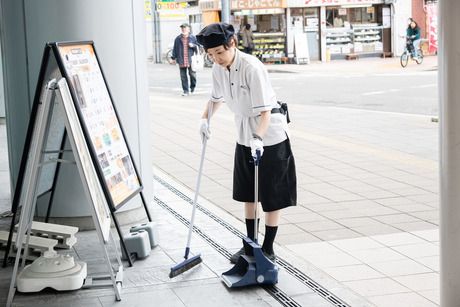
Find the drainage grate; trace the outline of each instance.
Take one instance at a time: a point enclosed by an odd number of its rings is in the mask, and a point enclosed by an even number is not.
[[[352,307],[349,305],[301,271],[286,261],[277,256],[277,264],[298,280],[303,284],[308,287],[334,305],[340,307]],[[245,235],[237,229],[207,209],[197,203],[197,209],[207,216],[208,216],[232,233],[241,238],[245,237]],[[211,245],[225,257],[230,258],[231,253],[212,239],[194,225],[194,230],[198,233]],[[189,197],[161,178],[154,174],[154,179],[182,199],[193,205],[193,200]],[[292,301],[286,294],[274,286],[265,286],[264,289],[285,306],[301,306],[293,300],[294,305],[285,304],[283,300],[283,295]],[[171,213],[185,225],[189,225],[189,221],[182,216],[159,199],[155,197],[156,202],[165,209]],[[268,290],[273,287],[276,291]]]

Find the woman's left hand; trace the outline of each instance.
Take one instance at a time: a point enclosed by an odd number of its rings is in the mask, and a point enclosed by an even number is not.
[[[263,150],[264,152],[263,145],[263,141],[257,138],[252,138],[250,141],[251,153],[254,158],[257,158],[257,150],[259,150],[260,154],[260,158],[263,154]]]

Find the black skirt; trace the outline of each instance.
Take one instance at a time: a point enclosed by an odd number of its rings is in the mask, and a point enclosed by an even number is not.
[[[264,212],[270,212],[296,205],[297,199],[295,163],[291,148],[289,138],[281,143],[270,146],[264,146],[264,151],[259,166],[259,198]],[[233,182],[233,199],[242,202],[254,202],[254,163],[250,148],[237,143],[235,151]]]

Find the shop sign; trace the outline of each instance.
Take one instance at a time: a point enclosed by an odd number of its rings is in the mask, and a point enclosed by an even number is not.
[[[429,46],[429,52],[432,54],[436,52],[437,52],[438,46],[438,10],[437,3],[431,3],[426,5],[427,15],[428,32]]]
[[[199,6],[201,11],[220,11],[221,9],[221,1],[219,0],[200,0],[199,2]]]
[[[276,8],[274,9],[262,9],[246,10],[236,11],[235,10],[234,15],[239,16],[244,16],[263,15],[267,15],[284,14],[284,9],[280,8]]]
[[[378,4],[383,4],[385,0],[287,0],[288,7],[308,7],[331,6],[338,6],[345,5],[349,6],[354,5],[364,5],[371,4],[369,5]]]
[[[183,9],[187,7],[187,3],[185,2],[171,2],[163,1],[161,2],[157,2],[157,9],[158,11],[165,10],[174,10]]]
[[[285,8],[286,6],[286,0],[232,0],[231,3],[231,9],[234,10],[255,9],[279,8]]]

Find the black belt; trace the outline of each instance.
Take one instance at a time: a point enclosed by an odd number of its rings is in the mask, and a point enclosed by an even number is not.
[[[281,114],[286,115],[287,124],[288,123],[290,123],[289,112],[288,113],[288,108],[286,103],[281,103],[283,102],[278,101],[278,104],[281,106],[278,108],[273,108],[271,111],[272,114],[276,113],[280,113]]]

